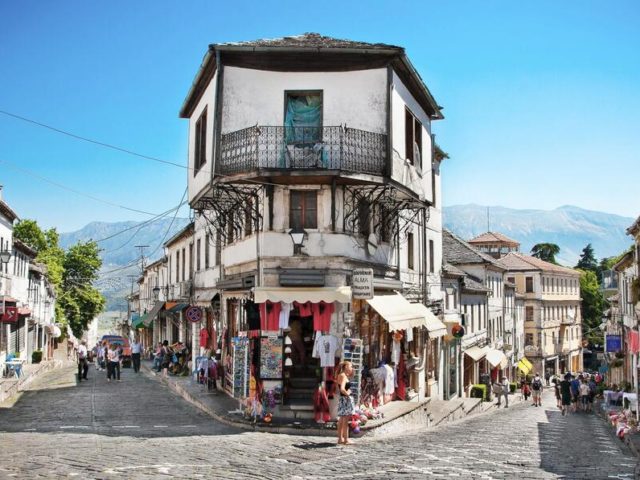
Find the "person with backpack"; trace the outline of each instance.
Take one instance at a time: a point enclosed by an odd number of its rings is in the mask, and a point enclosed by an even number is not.
[[[531,384],[532,395],[533,401],[533,406],[542,406],[541,401],[541,396],[543,389],[543,385],[542,380],[538,373],[536,373],[533,380]]]

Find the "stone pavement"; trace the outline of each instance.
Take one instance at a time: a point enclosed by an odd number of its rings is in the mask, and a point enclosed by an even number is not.
[[[493,410],[434,428],[409,431],[402,434],[358,439],[353,446],[334,446],[332,438],[243,431],[221,424],[175,395],[163,384],[125,368],[122,383],[107,383],[103,372],[90,371],[90,380],[76,385],[73,367],[51,371],[37,380],[12,408],[0,408],[0,478],[56,478],[139,479],[189,478],[242,479],[256,478],[329,479],[408,479],[453,478],[476,479],[632,479],[637,461],[597,415],[578,414],[562,417],[550,392],[545,393],[543,409],[522,402],[507,409]]]

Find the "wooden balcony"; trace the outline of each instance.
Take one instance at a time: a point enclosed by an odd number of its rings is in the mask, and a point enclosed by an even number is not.
[[[216,175],[236,175],[264,170],[287,171],[318,171],[356,173],[380,176],[384,175],[387,157],[387,136],[383,134],[339,126],[335,127],[295,127],[273,126],[255,126],[222,135],[220,160],[216,168]]]

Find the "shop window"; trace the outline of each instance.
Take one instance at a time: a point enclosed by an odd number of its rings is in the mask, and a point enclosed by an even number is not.
[[[532,306],[529,306],[525,307],[525,320],[528,321],[533,321],[534,319],[534,310]]]
[[[196,122],[195,131],[194,160],[194,176],[206,162],[206,141],[207,119],[207,109],[206,107]]]
[[[414,269],[414,234],[412,233],[408,233],[407,238],[408,245],[407,246],[407,250],[408,268],[410,269]]]
[[[422,126],[421,124],[408,108],[405,108],[405,148],[407,161],[412,165],[420,169],[422,166]]]
[[[533,277],[526,277],[525,282],[525,292],[528,293],[533,293]]]
[[[292,190],[290,193],[290,228],[295,229],[317,229],[317,192],[310,190],[301,190],[303,191]]]

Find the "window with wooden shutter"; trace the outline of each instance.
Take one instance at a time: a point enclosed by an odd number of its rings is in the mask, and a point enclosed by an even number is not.
[[[317,229],[317,195],[316,191],[298,190],[294,190],[290,192],[290,228],[295,229],[306,228],[313,229]]]
[[[405,156],[410,163],[420,169],[422,168],[422,125],[407,107],[405,110]]]
[[[206,162],[206,142],[207,120],[207,109],[206,107],[196,122],[195,129],[194,159],[194,176]]]

